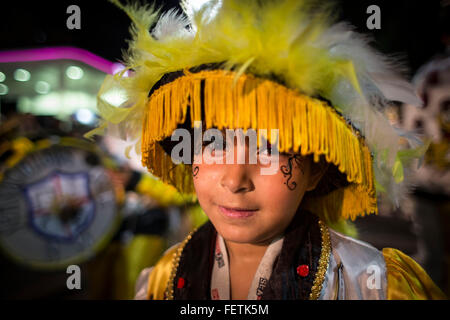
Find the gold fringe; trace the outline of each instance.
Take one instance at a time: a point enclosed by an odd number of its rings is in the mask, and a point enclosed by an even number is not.
[[[348,180],[351,184],[345,188],[336,190],[330,194],[305,205],[326,221],[341,217],[353,219],[357,216],[377,212],[376,197],[371,154],[363,138],[330,106],[325,102],[302,94],[272,81],[244,74],[236,80],[234,71],[214,70],[195,73],[185,71],[185,75],[157,89],[149,99],[147,111],[143,121],[142,146],[142,163],[152,173],[184,193],[194,192],[190,165],[175,165],[157,142],[169,137],[179,124],[184,123],[188,105],[192,122],[202,120],[201,93],[202,82],[204,87],[204,104],[206,128],[255,129],[267,129],[269,143],[274,143],[275,137],[271,137],[271,129],[279,129],[279,152],[298,151],[301,145],[301,155],[313,154],[316,163],[323,154],[327,161],[336,165],[341,172],[346,174]]]

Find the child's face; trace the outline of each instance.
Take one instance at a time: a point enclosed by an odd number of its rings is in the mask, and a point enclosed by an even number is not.
[[[237,156],[238,148],[245,148],[246,159],[248,159],[248,144],[235,143],[234,149],[235,161],[231,164],[208,164],[204,162],[209,152],[203,152],[201,164],[193,164],[193,180],[199,203],[217,230],[226,240],[241,243],[250,243],[255,244],[268,242],[278,235],[282,233],[291,221],[302,199],[305,192],[314,188],[321,176],[310,173],[311,158],[292,153],[279,155],[279,169],[274,175],[261,175],[261,166],[269,166],[259,162],[255,164],[237,164]],[[234,208],[239,208],[247,210],[230,210]]]

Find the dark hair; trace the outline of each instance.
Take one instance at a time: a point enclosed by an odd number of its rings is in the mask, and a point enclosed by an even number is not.
[[[340,172],[337,166],[331,163],[329,163],[328,167],[316,187],[316,188],[312,190],[305,193],[304,197],[314,197],[323,196],[337,189],[348,186],[350,184],[348,181],[345,173]],[[320,156],[319,162],[315,163],[313,160],[313,155],[307,155],[310,157],[312,166],[319,166],[321,170],[327,163],[323,155]]]
[[[189,107],[188,108],[185,122],[177,126],[177,129],[185,129],[189,131],[191,139],[191,147],[190,162],[188,163],[193,163],[194,153],[194,129],[192,128],[190,116]],[[172,141],[170,136],[168,137],[167,137],[163,140],[159,142],[159,143],[166,153],[166,154],[170,156],[173,148],[176,147],[174,146],[180,142],[176,141]],[[202,109],[202,132],[206,129],[205,122],[203,118],[204,113]],[[185,155],[181,154],[179,155],[182,157]],[[181,150],[182,154],[183,150]]]

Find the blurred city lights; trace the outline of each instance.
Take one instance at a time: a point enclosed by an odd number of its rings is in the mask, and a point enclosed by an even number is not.
[[[94,113],[91,110],[83,108],[84,109],[80,109],[76,112],[75,116],[77,120],[78,121],[83,124],[88,125],[93,123],[95,119]]]
[[[52,91],[47,94],[43,94],[30,97],[22,96],[18,98],[18,110],[23,113],[30,113],[38,115],[52,115],[60,119],[64,119],[74,114],[78,110],[83,108],[92,110],[94,113],[96,104],[96,97],[84,92],[76,91],[70,91],[58,92]]]
[[[46,94],[50,92],[51,87],[49,83],[45,81],[38,81],[35,86],[35,91],[40,94]]]
[[[6,75],[2,72],[0,72],[0,82],[2,82],[6,79]]]
[[[24,82],[29,80],[31,76],[30,72],[24,69],[16,69],[14,73],[14,79],[18,81]]]
[[[84,49],[72,47],[48,47],[48,48],[13,50],[0,51],[0,63],[7,63],[23,61],[37,61],[58,60],[62,59],[79,61],[91,66],[104,73],[113,74],[113,67],[114,63],[104,59]]]
[[[75,66],[71,66],[67,68],[66,73],[67,77],[73,80],[78,80],[82,78],[84,74],[83,70],[79,67]]]
[[[5,95],[7,94],[9,90],[8,87],[4,84],[0,83],[0,95]]]

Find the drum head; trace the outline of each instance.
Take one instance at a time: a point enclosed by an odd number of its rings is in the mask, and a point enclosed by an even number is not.
[[[61,268],[71,264],[84,262],[105,246],[116,231],[120,220],[113,185],[106,171],[101,165],[96,154],[79,148],[54,145],[48,148],[33,152],[24,157],[19,163],[6,172],[0,184],[0,246],[7,255],[17,261],[28,266],[49,269]]]

